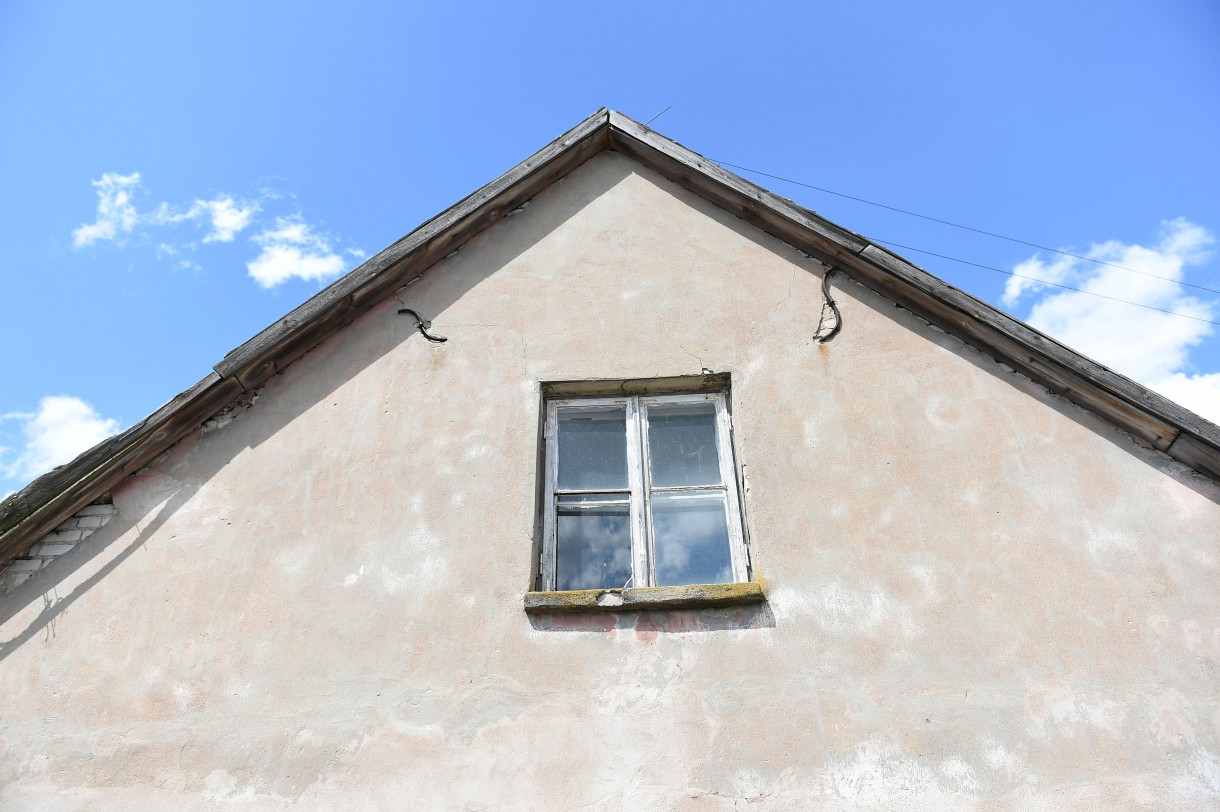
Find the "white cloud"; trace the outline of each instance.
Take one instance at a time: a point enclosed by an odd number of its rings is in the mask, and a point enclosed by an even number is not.
[[[147,216],[147,221],[154,225],[173,225],[188,221],[195,221],[205,217],[211,225],[211,230],[203,238],[203,243],[222,242],[232,242],[236,234],[248,227],[253,221],[254,216],[261,208],[258,203],[243,201],[239,203],[233,197],[225,195],[207,201],[196,199],[190,207],[184,211],[174,211],[165,201]]]
[[[174,206],[165,201],[140,212],[132,201],[133,194],[141,187],[141,175],[137,172],[129,175],[107,173],[92,183],[97,188],[98,210],[96,222],[81,226],[73,232],[74,245],[79,248],[101,241],[119,242],[124,235],[135,234],[143,238],[140,244],[155,245],[155,256],[180,270],[199,271],[202,267],[190,257],[203,243],[232,243],[239,234],[252,226],[268,201],[279,199],[279,195],[266,190],[259,200],[252,201],[221,194],[209,200],[196,198],[189,207]],[[298,215],[275,218],[273,225],[265,227],[251,239],[259,248],[259,254],[247,264],[249,274],[262,288],[273,288],[293,278],[311,281],[329,279],[342,273],[351,259],[362,260],[368,255],[362,249],[333,247],[329,239],[317,233]],[[151,238],[155,229],[179,226],[184,223],[208,226],[202,240],[185,243]]]
[[[250,225],[254,215],[260,208],[255,202],[241,206],[237,205],[231,197],[218,198],[211,201],[196,201],[195,206],[200,207],[208,214],[213,230],[204,237],[204,242],[231,242],[238,233]]]
[[[197,218],[200,212],[195,207],[182,211],[174,211],[167,202],[161,202],[155,209],[142,217],[145,221],[153,225],[174,225]]]
[[[100,240],[113,241],[132,231],[138,222],[138,214],[131,200],[131,194],[140,184],[140,174],[136,172],[126,176],[107,172],[98,180],[92,181],[98,195],[97,217],[94,223],[82,225],[72,232],[74,246],[78,248],[90,245]]]
[[[116,420],[102,417],[89,404],[78,398],[69,396],[49,396],[41,399],[38,410],[32,413],[11,413],[3,415],[2,419],[20,421],[25,446],[11,463],[0,458],[0,473],[7,477],[31,479],[69,461],[119,430],[121,424]]]
[[[175,226],[179,223],[192,222],[204,219],[211,224],[211,230],[204,235],[204,243],[231,243],[237,234],[254,222],[254,217],[261,208],[257,202],[235,201],[230,195],[219,195],[211,200],[197,200],[184,211],[174,211],[172,207],[164,201],[144,218],[153,226]]]
[[[96,222],[81,226],[73,231],[73,246],[80,248],[102,241],[116,241],[139,228],[172,225],[190,221],[206,221],[211,227],[203,239],[203,243],[232,242],[237,234],[251,225],[261,206],[256,202],[238,200],[229,195],[219,195],[210,200],[197,199],[186,210],[177,210],[164,201],[150,211],[140,213],[132,201],[132,196],[141,185],[141,173],[135,172],[129,175],[107,173],[91,183],[97,189],[98,203]],[[177,249],[163,241],[158,247],[158,255],[172,255]]]
[[[1068,256],[1061,256],[1047,265],[1035,256],[1017,265],[1013,270],[1013,276],[1008,277],[1002,299],[1003,303],[1010,307],[1016,304],[1022,295],[1027,292],[1046,290],[1049,286],[1036,280],[1040,280],[1055,284],[1064,284],[1079,260]]]
[[[345,268],[345,262],[323,237],[313,232],[299,216],[277,217],[274,227],[266,229],[252,239],[263,249],[257,258],[247,264],[249,274],[262,288],[272,288],[295,277],[306,281],[323,280],[340,274]]]
[[[1220,424],[1220,373],[1195,374],[1189,375],[1178,371],[1156,381],[1152,386],[1156,391],[1210,421]]]
[[[1151,274],[1163,279],[1065,256],[1045,264],[1036,256],[1016,266],[1014,272],[1171,312],[1161,313],[1075,291],[1062,291],[1035,281],[1010,277],[1002,301],[1010,307],[1026,296],[1039,293],[1027,319],[1030,324],[1118,372],[1136,380],[1213,421],[1220,422],[1220,373],[1194,374],[1190,351],[1213,333],[1214,326],[1196,319],[1216,320],[1218,307],[1186,292],[1181,282],[1186,266],[1206,261],[1213,238],[1206,230],[1182,218],[1162,223],[1160,239],[1154,248],[1112,241],[1092,246],[1083,256]]]

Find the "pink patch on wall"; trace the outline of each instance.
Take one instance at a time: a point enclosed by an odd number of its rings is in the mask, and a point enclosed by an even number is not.
[[[580,631],[608,632],[615,628],[617,621],[616,616],[611,613],[598,613],[596,614],[557,614],[551,617],[551,627],[557,629]]]
[[[645,612],[640,614],[635,625],[635,629],[637,634],[637,638],[643,642],[650,643],[656,639],[658,631],[658,627],[652,618],[650,614]]]
[[[664,614],[661,619],[661,627],[665,632],[674,633],[693,632],[699,630],[698,613],[689,611],[676,611]]]

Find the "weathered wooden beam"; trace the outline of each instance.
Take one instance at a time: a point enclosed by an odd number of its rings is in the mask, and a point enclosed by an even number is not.
[[[1157,394],[1096,363],[856,234],[741,178],[621,114],[602,109],[500,177],[414,230],[236,349],[215,366],[214,373],[141,422],[42,477],[0,504],[0,564],[6,561],[236,399],[243,389],[252,389],[489,226],[604,149],[617,150],[768,233],[845,272],[867,286],[1085,408],[1105,416],[1125,430],[1204,474],[1220,479],[1220,428]]]
[[[1220,464],[1220,428],[1176,404],[1068,348],[1040,332],[952,286],[854,232],[850,232],[788,200],[768,192],[620,114],[610,112],[611,146],[757,227],[832,266],[839,267],[874,290],[1083,407],[1103,415],[1133,435],[1214,477]]]
[[[1166,451],[1169,455],[1186,465],[1200,472],[1220,480],[1220,450],[1216,445],[1189,431],[1183,431]]]
[[[144,420],[44,476],[0,505],[0,565],[23,552],[29,545],[238,397],[243,390],[253,389],[436,262],[608,146],[608,111],[601,109],[521,163],[400,239],[225,356],[208,377]]]
[[[607,111],[602,109],[512,169],[425,223],[319,293],[273,325],[226,355],[213,369],[223,377],[236,376],[247,389],[254,388],[373,305],[552,184],[607,147]]]
[[[1160,396],[1068,348],[1044,334],[953,287],[886,250],[871,245],[860,254],[862,262],[852,263],[848,272],[918,314],[1018,370],[1082,407],[1105,415],[1127,431],[1162,450],[1167,450],[1183,427],[1199,428],[1206,422]]]
[[[823,239],[824,254],[833,257],[855,255],[869,244],[867,240],[793,203],[726,171],[713,162],[617,113],[610,112],[610,147],[631,157],[744,220],[791,244],[795,240],[808,241],[811,233]]]

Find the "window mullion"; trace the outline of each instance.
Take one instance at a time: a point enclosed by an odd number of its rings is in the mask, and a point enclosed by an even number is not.
[[[650,567],[647,539],[646,514],[646,472],[643,457],[643,437],[646,427],[642,421],[639,397],[630,397],[627,401],[627,450],[629,483],[631,495],[630,504],[632,547],[632,587],[651,586]]]
[[[647,567],[646,574],[648,587],[656,584],[654,531],[652,517],[651,495],[652,491],[649,440],[648,408],[646,403],[640,403],[640,442],[642,466],[642,484],[644,524],[644,530],[641,540],[641,545],[644,549]]]
[[[548,404],[546,415],[546,427],[544,437],[546,458],[545,465],[547,479],[546,502],[543,531],[541,568],[543,575],[543,590],[552,590],[556,589],[556,555],[557,541],[556,496],[558,472],[557,425],[557,404],[553,402]]]

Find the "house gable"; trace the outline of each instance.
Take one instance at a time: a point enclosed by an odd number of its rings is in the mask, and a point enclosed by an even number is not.
[[[104,528],[0,603],[0,694],[6,697],[0,801],[74,794],[102,807],[141,799],[151,806],[226,803],[310,808],[380,806],[426,796],[437,808],[727,805],[726,798],[750,798],[772,810],[861,801],[894,808],[965,808],[994,799],[1048,803],[1101,787],[1115,806],[1153,793],[1180,807],[1206,799],[1206,779],[1180,778],[1184,764],[1208,765],[1213,691],[1217,486],[844,274],[833,285],[845,329],[829,344],[812,340],[823,320],[822,263],[618,151],[601,151],[439,260],[397,295],[392,291],[252,390],[242,409],[189,434],[112,490],[115,513]],[[544,381],[693,377],[707,370],[729,376],[750,549],[769,601],[746,609],[528,617],[522,607],[537,561],[539,410]],[[431,318],[446,344],[426,342],[402,306]]]
[[[1161,396],[1101,366],[863,238],[742,179],[619,113],[602,109],[499,178],[407,235],[229,354],[205,378],[152,415],[0,503],[0,561],[8,560],[242,394],[251,390],[398,287],[410,281],[599,152],[610,149],[630,157],[734,215],[839,270],[1084,407],[1102,415],[1139,439],[1209,476],[1220,477],[1220,429]]]

